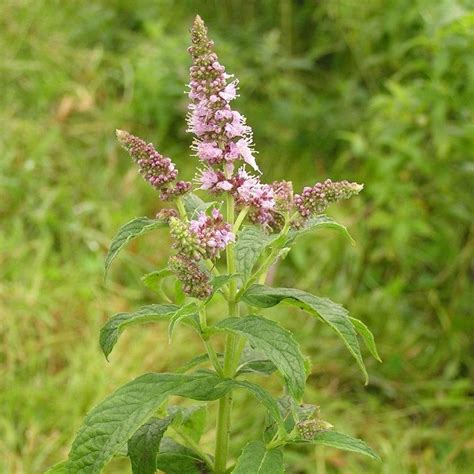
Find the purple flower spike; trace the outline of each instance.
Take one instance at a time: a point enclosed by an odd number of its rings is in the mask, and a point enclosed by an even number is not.
[[[206,26],[201,18],[197,15],[191,31],[192,44],[188,51],[192,55],[193,65],[190,69],[189,97],[191,102],[189,106],[188,125],[188,131],[194,133],[196,137],[193,146],[198,157],[208,165],[231,164],[238,159],[242,160],[254,169],[259,171],[253,153],[252,130],[246,123],[245,117],[238,112],[231,109],[230,102],[237,97],[238,80],[228,81],[233,77],[225,72],[225,67],[220,64],[216,54],[213,49],[214,43],[208,39]]]
[[[301,194],[296,194],[294,198],[294,203],[300,215],[304,218],[314,215],[323,213],[330,204],[344,199],[348,199],[353,196],[358,194],[363,189],[363,185],[353,182],[344,181],[338,182],[334,182],[328,179],[322,183],[318,183],[311,187],[305,187]]]
[[[191,189],[191,183],[183,181],[179,181],[173,186],[167,186],[176,179],[178,172],[175,165],[170,158],[164,157],[157,151],[151,143],[147,143],[141,139],[123,130],[117,130],[116,133],[118,141],[129,153],[133,159],[138,164],[140,174],[156,189],[161,191],[161,198],[164,200],[169,200],[186,193]]]

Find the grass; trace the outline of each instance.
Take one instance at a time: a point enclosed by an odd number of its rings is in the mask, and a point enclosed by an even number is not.
[[[142,273],[162,266],[167,256],[161,235],[149,236],[130,246],[117,263],[107,286],[102,281],[103,257],[109,242],[119,225],[137,215],[153,216],[160,204],[115,144],[114,129],[120,127],[145,136],[177,161],[185,177],[193,175],[188,156],[189,137],[184,134],[187,29],[196,11],[209,22],[223,62],[241,79],[242,95],[238,105],[254,128],[260,163],[268,179],[293,179],[298,187],[329,176],[366,182],[366,190],[360,200],[330,212],[349,226],[358,244],[355,248],[331,232],[309,237],[279,268],[275,279],[279,285],[296,286],[343,303],[374,330],[384,364],[367,359],[372,384],[365,388],[354,365],[339,342],[318,324],[294,310],[274,310],[274,315],[294,331],[314,363],[306,399],[321,406],[323,416],[340,430],[364,438],[384,458],[381,466],[347,453],[302,448],[286,453],[288,473],[465,473],[473,468],[472,387],[472,286],[472,165],[474,89],[471,52],[474,45],[474,14],[463,2],[366,2],[298,2],[223,2],[219,9],[211,2],[136,1],[62,2],[5,1],[0,8],[1,89],[0,108],[0,218],[0,320],[2,377],[0,383],[0,473],[36,474],[66,456],[71,440],[86,411],[120,384],[148,370],[171,371],[201,348],[189,343],[190,333],[179,330],[170,348],[164,327],[137,328],[124,335],[109,365],[98,350],[98,329],[111,314],[152,301],[152,296],[138,281]],[[251,416],[242,411],[235,414],[235,456],[264,413],[257,405]],[[129,472],[126,464],[117,462],[107,472]],[[279,385],[269,378],[268,387],[273,390]],[[212,430],[204,441],[211,444]]]

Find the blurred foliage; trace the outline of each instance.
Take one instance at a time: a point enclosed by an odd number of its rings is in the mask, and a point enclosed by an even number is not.
[[[188,28],[196,12],[206,19],[223,63],[240,78],[242,96],[237,104],[254,129],[259,159],[267,180],[293,179],[296,189],[327,177],[365,182],[362,197],[329,212],[349,226],[358,244],[352,249],[337,234],[312,235],[288,257],[275,276],[279,284],[304,288],[343,303],[374,330],[385,364],[368,363],[373,383],[362,388],[351,360],[331,335],[293,310],[275,310],[275,317],[286,318],[315,362],[307,400],[321,404],[323,417],[344,431],[364,438],[384,457],[382,467],[358,457],[327,450],[296,449],[287,455],[288,473],[374,472],[397,473],[465,473],[474,467],[472,413],[473,349],[472,289],[474,102],[474,11],[469,0],[369,0],[304,0],[150,1],[102,0],[93,2],[40,0],[5,0],[0,7],[0,119],[0,219],[0,305],[2,378],[0,384],[0,472],[35,474],[66,455],[71,438],[89,407],[120,384],[145,370],[163,370],[187,359],[196,350],[186,334],[177,336],[175,343],[183,342],[179,357],[169,357],[163,327],[139,332],[144,344],[130,345],[126,336],[109,366],[103,360],[97,346],[98,329],[110,314],[150,300],[151,296],[138,282],[142,272],[155,269],[166,259],[165,246],[149,237],[133,245],[121,260],[107,289],[102,284],[102,261],[107,244],[120,224],[137,215],[154,215],[160,204],[115,144],[113,129],[120,127],[146,137],[178,162],[184,176],[191,177],[196,162],[188,157],[190,138],[185,132]],[[241,431],[248,432],[263,413],[237,413],[235,427],[238,450]],[[119,463],[109,472],[129,472]]]

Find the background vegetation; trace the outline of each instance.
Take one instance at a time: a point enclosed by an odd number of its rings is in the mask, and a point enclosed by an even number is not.
[[[473,245],[472,202],[474,131],[474,11],[467,0],[338,0],[119,1],[5,0],[0,7],[0,121],[0,220],[0,317],[2,340],[0,348],[0,473],[38,473],[66,456],[69,444],[86,411],[122,383],[147,370],[164,370],[177,366],[197,350],[184,328],[169,349],[164,327],[143,327],[125,335],[108,365],[98,349],[98,329],[111,314],[151,301],[153,296],[139,283],[141,274],[161,266],[169,251],[156,234],[133,245],[122,255],[107,286],[102,281],[103,257],[110,239],[121,224],[138,215],[153,216],[161,205],[115,142],[113,129],[120,127],[147,138],[179,163],[184,175],[190,178],[196,161],[188,157],[190,138],[185,132],[188,28],[196,12],[207,20],[223,63],[241,79],[241,97],[238,106],[254,129],[260,163],[268,181],[279,178],[294,179],[297,188],[328,177],[361,181],[367,185],[361,197],[329,212],[349,226],[358,244],[353,248],[334,232],[306,238],[304,245],[290,254],[275,276],[277,284],[296,286],[343,303],[374,330],[384,364],[367,360],[372,383],[365,389],[349,355],[338,341],[321,326],[293,310],[274,312],[295,330],[314,363],[307,400],[321,404],[322,416],[343,431],[365,438],[385,459],[382,465],[330,449],[320,451],[296,449],[285,457],[291,473],[466,473],[474,468],[472,310]],[[235,414],[235,456],[263,413],[258,408]],[[117,463],[108,472],[129,472],[125,464]]]

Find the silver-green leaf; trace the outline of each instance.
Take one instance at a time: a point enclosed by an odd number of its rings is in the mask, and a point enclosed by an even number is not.
[[[100,332],[100,346],[107,359],[120,335],[125,328],[132,325],[167,320],[181,308],[172,304],[153,304],[145,306],[134,312],[123,312],[112,316],[102,328]]]
[[[128,455],[130,458],[133,474],[155,474],[157,468],[156,463],[156,459],[159,449],[160,443],[168,427],[173,420],[172,416],[161,419],[157,418],[152,418],[140,427],[130,439],[128,442]]]
[[[204,201],[196,195],[192,193],[186,193],[182,198],[187,216],[190,219],[194,219],[199,211],[203,211],[204,212],[216,202],[208,202]]]
[[[254,441],[247,444],[239,458],[235,467],[232,472],[234,474],[280,474],[284,473],[283,457],[280,449],[272,449],[268,450],[263,442],[259,441]]]
[[[113,239],[105,260],[105,273],[104,278],[106,278],[109,269],[112,262],[122,248],[132,240],[139,236],[158,228],[164,227],[166,226],[166,222],[162,220],[151,219],[147,217],[140,217],[134,219],[121,227]]]
[[[207,474],[210,472],[206,465],[206,461],[197,453],[191,449],[180,444],[169,438],[164,438],[160,446],[160,451],[156,460],[158,469],[167,474]]]
[[[271,419],[274,420],[279,429],[283,436],[286,432],[285,426],[278,403],[271,395],[271,394],[258,385],[247,381],[235,380],[228,380],[222,383],[231,388],[243,388],[252,394],[266,408]]]
[[[290,230],[288,235],[290,239],[293,239],[310,232],[315,230],[327,228],[337,230],[343,233],[343,235],[347,237],[354,246],[354,242],[355,243],[347,228],[344,225],[340,224],[333,219],[325,215],[320,215],[309,219],[308,221],[302,228],[294,230]]]
[[[361,321],[355,318],[349,317],[354,327],[357,332],[362,338],[367,348],[374,358],[380,362],[382,362],[377,349],[374,337],[372,333],[368,327]]]
[[[251,345],[266,356],[269,360],[273,362],[285,380],[289,390],[293,397],[298,400],[302,398],[304,391],[306,378],[304,358],[297,343],[294,339],[291,332],[283,328],[277,323],[260,316],[249,316],[242,318],[230,318],[223,320],[211,329],[216,331],[232,333],[247,337]]]
[[[248,280],[252,273],[253,268],[269,244],[279,236],[265,234],[258,226],[245,226],[238,235],[238,239],[235,245],[236,266],[237,272],[242,274],[244,281]]]
[[[223,380],[213,373],[203,373],[189,374],[151,373],[142,376],[121,387],[92,410],[86,417],[82,426],[78,432],[71,448],[67,465],[67,474],[98,474],[114,455],[120,452],[123,447],[131,437],[154,413],[170,394],[203,401],[220,399],[229,389],[226,385],[218,386]]]
[[[242,295],[242,300],[250,305],[264,308],[268,308],[274,306],[283,301],[296,306],[317,317],[324,322],[335,331],[337,335],[341,338],[361,369],[364,375],[366,384],[368,381],[368,375],[361,354],[356,332],[350,319],[348,311],[341,305],[337,304],[326,298],[321,298],[297,289],[285,288],[273,288],[262,285],[253,285]]]
[[[334,431],[322,431],[317,433],[313,439],[309,441],[302,441],[300,442],[330,446],[342,450],[349,451],[365,455],[377,461],[381,461],[380,457],[363,441],[345,434]]]

